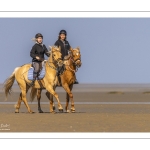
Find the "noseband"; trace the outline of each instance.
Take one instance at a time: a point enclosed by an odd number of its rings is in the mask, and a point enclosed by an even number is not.
[[[50,65],[50,63],[55,63],[55,61],[58,66],[59,64],[62,59],[61,58],[55,59],[53,55],[53,54],[52,52],[52,56],[53,62],[49,62],[48,60],[49,67],[51,67],[53,69],[57,70],[57,68]],[[54,52],[57,51],[56,49],[55,51],[52,51]]]
[[[75,73],[76,72],[77,72],[79,67],[77,65],[77,61],[81,61],[81,59],[79,58],[75,60],[74,61],[72,54],[69,59],[71,60],[76,67],[76,70],[71,69],[69,63],[68,65],[69,69]]]
[[[72,56],[70,57],[72,61],[75,65],[77,68],[78,66],[77,65],[77,61],[81,61],[80,57],[79,59],[78,57],[75,61]]]
[[[73,61],[76,66],[77,66],[77,63],[75,62],[80,61],[82,60],[78,58],[79,59],[73,60]]]

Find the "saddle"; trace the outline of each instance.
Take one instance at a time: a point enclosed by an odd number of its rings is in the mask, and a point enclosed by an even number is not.
[[[69,59],[71,55],[69,53],[68,55],[64,57],[64,61]]]
[[[38,79],[36,80],[40,80],[44,78],[45,76],[45,62],[47,61],[43,61],[42,64],[40,71],[38,75]],[[28,80],[31,80],[32,82],[33,78],[33,74],[34,70],[32,63],[31,66],[29,70],[28,71]]]

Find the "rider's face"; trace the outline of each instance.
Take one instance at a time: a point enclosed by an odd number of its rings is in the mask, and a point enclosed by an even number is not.
[[[60,34],[60,38],[61,40],[65,40],[66,36],[65,34]]]
[[[38,37],[37,40],[38,43],[42,43],[43,41],[42,37]]]

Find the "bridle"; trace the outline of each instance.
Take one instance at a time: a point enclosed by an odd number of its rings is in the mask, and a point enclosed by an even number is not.
[[[50,65],[50,63],[56,64],[58,66],[60,62],[62,59],[61,58],[55,59],[53,55],[53,53],[52,56],[53,62],[50,62],[48,59],[48,63],[49,67],[55,70],[57,70],[57,68],[53,66]],[[57,50],[50,52],[50,56],[51,54],[52,53],[54,52],[57,51],[61,52],[58,50]]]
[[[81,59],[79,59],[79,58],[75,60],[73,59],[71,58],[73,57],[70,57],[72,61],[76,66],[76,67],[80,68],[77,66],[77,61],[81,61]]]
[[[68,62],[67,60],[67,65],[71,71],[75,72],[73,73],[77,72],[79,67],[78,68],[77,62],[82,60],[79,58],[78,57],[75,61],[73,58],[72,53],[70,57],[68,60],[70,59],[76,67],[76,69],[74,70],[71,68],[69,63]]]

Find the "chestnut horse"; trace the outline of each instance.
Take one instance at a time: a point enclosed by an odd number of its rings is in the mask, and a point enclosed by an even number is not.
[[[65,108],[66,112],[70,112],[69,107],[69,99],[71,99],[71,112],[75,112],[75,109],[73,96],[72,91],[73,85],[75,81],[76,78],[75,73],[80,66],[81,68],[81,59],[80,48],[78,47],[74,49],[70,48],[70,54],[64,58],[64,64],[65,68],[64,72],[60,75],[62,86],[65,89],[66,93],[66,106]],[[38,104],[38,108],[41,109],[40,103],[41,93],[41,89],[38,89],[38,91],[33,87],[31,90],[30,97],[31,95],[31,98],[32,102],[36,95],[37,93]],[[53,95],[48,92],[47,90],[46,95],[50,101],[50,112],[54,112],[54,108]],[[55,90],[58,84],[58,83],[54,82],[56,83],[53,87],[54,91]]]
[[[53,90],[54,82],[57,82],[56,77],[56,75],[57,67],[63,65],[63,60],[62,62],[61,56],[60,47],[53,46],[51,47],[50,56],[46,62],[45,60],[45,75],[41,82],[44,88],[55,97],[58,103],[58,109],[61,111],[63,111],[62,105],[61,104],[57,93]],[[26,94],[28,91],[30,87],[29,85],[31,81],[29,80],[28,79],[28,70],[30,69],[31,65],[32,64],[26,64],[22,66],[15,69],[11,76],[6,80],[4,86],[6,98],[9,92],[9,95],[11,90],[11,89],[15,80],[15,78],[17,82],[21,90],[21,91],[17,105],[15,105],[16,110],[14,111],[17,113],[19,113],[19,109],[22,101],[23,101],[29,113],[32,113],[32,111],[29,106],[26,98]],[[41,87],[36,79],[34,86],[32,87],[36,89],[42,88]]]

